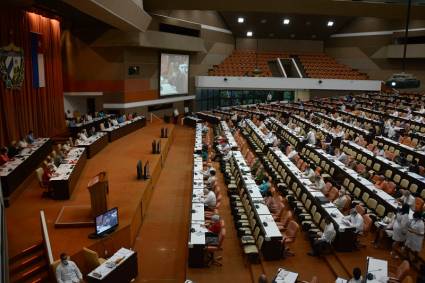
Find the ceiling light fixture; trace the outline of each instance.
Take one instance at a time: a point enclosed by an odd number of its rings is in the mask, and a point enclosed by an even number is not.
[[[248,31],[246,34],[247,37],[252,37],[253,36],[253,32],[252,31]]]
[[[288,25],[290,23],[290,19],[285,18],[283,21],[283,23],[284,25]]]
[[[327,24],[328,27],[332,27],[334,25],[334,21],[328,21]]]
[[[260,22],[263,24],[264,24],[268,21],[266,19],[262,19]]]
[[[243,17],[239,17],[238,19],[238,23],[244,23],[244,18]]]

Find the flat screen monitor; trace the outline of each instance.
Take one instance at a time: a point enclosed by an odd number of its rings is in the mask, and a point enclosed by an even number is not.
[[[110,233],[118,227],[118,209],[119,208],[115,207],[98,216],[95,218],[96,230],[96,235],[99,236]]]
[[[161,59],[160,80],[159,84],[160,90],[160,96],[162,97],[174,95],[183,95],[188,94],[189,63],[189,55],[177,54],[161,53]]]

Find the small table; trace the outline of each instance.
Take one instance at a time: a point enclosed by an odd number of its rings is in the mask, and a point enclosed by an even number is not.
[[[89,283],[106,282],[114,283],[119,282],[126,283],[130,282],[137,277],[138,273],[137,252],[125,248],[121,248],[110,258],[87,275],[87,280]],[[113,267],[108,267],[110,263],[115,263],[118,259],[120,262]]]
[[[296,273],[283,269],[284,268],[279,268],[275,278],[274,282],[279,283],[294,283],[296,282],[298,277],[298,273]]]
[[[371,257],[367,257],[367,270],[365,278],[366,277],[367,279],[369,273],[373,275],[373,279],[369,280],[368,278],[366,282],[371,283],[376,283],[387,282],[382,280],[382,278],[388,278],[388,263],[386,260],[382,260]]]

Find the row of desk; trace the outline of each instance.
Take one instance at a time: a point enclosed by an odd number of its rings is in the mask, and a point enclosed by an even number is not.
[[[257,246],[266,260],[275,260],[281,257],[281,245],[282,236],[280,231],[274,220],[272,215],[268,208],[264,203],[264,201],[259,189],[251,173],[251,170],[240,151],[232,151],[231,165],[232,169],[236,174],[236,182],[239,194],[242,199],[245,194],[249,202],[249,207],[247,208],[252,210],[245,212],[249,215],[253,210],[255,221],[251,222],[251,231],[254,231],[257,225],[260,229],[260,237],[263,237],[263,241],[257,241]]]
[[[365,136],[365,137],[369,135],[370,133],[369,131],[362,128],[357,127],[341,120],[338,120],[332,117],[330,117],[322,113],[315,113],[315,117],[316,116],[320,118],[325,119],[333,123],[335,123],[339,125],[346,130],[344,131],[348,133],[352,136],[354,136],[355,133],[361,135]]]
[[[238,147],[238,145],[235,140],[228,126],[226,121],[222,121],[221,120],[220,125],[223,131],[229,145],[232,149],[237,149]]]
[[[132,132],[145,126],[146,124],[146,120],[144,116],[138,116],[130,120],[128,120],[124,122],[114,126],[112,126],[101,131],[107,133],[108,137],[108,141],[111,142],[120,138]]]
[[[197,117],[212,124],[217,124],[221,121],[221,117],[219,117],[211,113],[203,112],[197,112]]]
[[[411,160],[416,159],[418,162],[418,164],[425,164],[425,151],[423,150],[419,150],[409,146],[405,145],[383,136],[376,136],[373,143],[376,145],[376,144],[384,146],[384,150],[386,145],[386,148],[387,146],[389,151],[394,152],[396,148],[397,149],[405,154],[407,160]],[[411,158],[408,158],[410,154]]]
[[[364,164],[368,167],[379,173],[384,172],[385,177],[392,179],[395,183],[399,185],[403,188],[408,189],[413,193],[417,193],[421,195],[422,198],[425,198],[425,177],[410,171],[405,167],[403,167],[383,157],[379,156],[375,156],[374,153],[363,147],[351,141],[343,141],[341,144],[341,149],[348,154],[352,156],[357,160]]]
[[[318,213],[325,215],[331,219],[337,232],[337,235],[334,241],[335,248],[341,251],[349,251],[353,249],[353,247],[355,237],[354,233],[355,229],[349,224],[344,221],[344,216],[334,204],[328,201],[325,195],[321,191],[314,189],[311,181],[305,177],[292,161],[277,148],[270,148],[269,152],[267,156],[276,171],[280,173],[288,188],[292,191],[299,201],[303,200],[304,205],[308,199],[311,203],[311,207],[316,206],[316,210],[315,214]],[[318,227],[322,223],[316,223]],[[323,222],[323,215],[320,222]],[[316,215],[312,215],[313,220]],[[307,197],[302,197],[303,194]]]
[[[104,115],[106,116],[93,118],[91,121],[87,121],[68,126],[71,136],[75,137],[80,132],[84,129],[88,131],[93,127],[97,130],[96,131],[100,130],[100,124],[103,123],[111,117],[113,115]]]
[[[11,195],[28,176],[34,172],[34,171],[45,158],[52,150],[52,140],[47,138],[40,138],[35,140],[35,142],[26,148],[22,149],[20,153],[11,160],[0,166],[0,175],[3,195],[6,201],[8,201]]]
[[[192,185],[190,221],[188,245],[189,252],[188,261],[188,265],[191,267],[200,267],[204,266],[204,251],[206,243],[206,234],[208,231],[205,227],[204,195],[203,193],[204,185],[202,170],[203,170],[203,165],[202,156],[194,153],[193,159],[194,163],[193,168],[193,179]],[[198,138],[198,131],[196,134],[196,138]],[[202,131],[201,133],[201,140],[202,138]]]
[[[379,217],[383,217],[389,212],[395,212],[398,205],[397,200],[393,197],[385,192],[376,188],[370,181],[362,177],[355,171],[347,167],[333,156],[326,153],[321,149],[318,149],[311,145],[305,145],[301,151],[301,155],[306,157],[314,162],[326,172],[335,180],[341,183],[352,193],[356,193],[359,198],[366,192],[370,198],[374,198],[377,202],[376,204],[370,203],[368,207],[374,211]],[[293,145],[296,146],[300,141],[301,137],[296,135],[292,130],[283,125],[279,125],[279,121],[271,119],[272,126],[279,127],[281,136],[287,140]],[[365,205],[369,204],[366,201]]]

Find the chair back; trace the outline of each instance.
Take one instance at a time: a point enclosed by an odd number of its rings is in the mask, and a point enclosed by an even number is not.
[[[336,187],[332,187],[332,188],[328,194],[328,198],[331,202],[335,200],[338,197],[339,193],[338,189]]]
[[[225,228],[221,228],[219,236],[219,240],[218,247],[220,249],[222,248],[224,239],[226,235],[226,230]]]
[[[86,263],[89,270],[92,270],[99,266],[100,264],[98,253],[85,247],[83,247],[83,252]]]
[[[286,227],[291,220],[293,219],[293,215],[292,211],[288,210],[288,211],[282,213],[283,217],[283,219],[281,221],[283,226]]]
[[[421,212],[423,208],[425,202],[424,201],[421,197],[415,197],[415,211],[417,212]]]
[[[291,220],[288,225],[287,231],[285,234],[286,238],[289,239],[285,242],[294,242],[296,237],[299,230],[299,225],[293,220]]]
[[[319,281],[317,277],[318,276],[315,276],[311,279],[310,283],[319,283]]]
[[[365,212],[365,208],[359,205],[356,205],[355,210],[356,208],[356,210],[360,215],[364,215],[366,211]]]
[[[363,224],[363,233],[366,234],[369,232],[372,226],[373,221],[372,220],[368,214],[363,214],[365,215],[362,215],[364,223]]]
[[[57,279],[56,276],[56,270],[61,261],[59,260],[54,261],[51,265],[50,264],[51,274],[55,275],[54,276],[56,280]]]
[[[36,175],[40,185],[42,185],[43,182],[42,177],[44,173],[44,169],[41,167],[38,168],[34,171],[36,171]]]
[[[351,207],[351,197],[348,195],[345,196],[346,200],[343,208],[343,212],[349,211]]]
[[[404,279],[407,275],[410,270],[410,263],[406,260],[404,260],[400,265],[397,270],[396,274],[396,278],[397,278],[399,282],[403,281]]]

